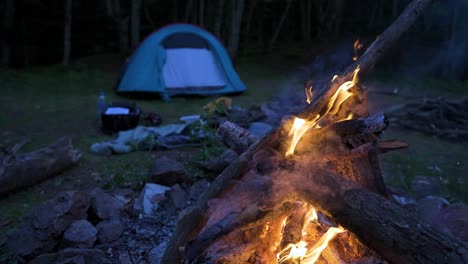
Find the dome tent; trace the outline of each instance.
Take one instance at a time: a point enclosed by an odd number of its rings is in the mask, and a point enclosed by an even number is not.
[[[173,95],[189,94],[212,95],[244,92],[246,88],[233,67],[232,63],[226,50],[215,36],[201,28],[190,24],[173,24],[162,28],[154,32],[143,41],[130,58],[121,74],[120,79],[116,87],[116,92],[144,92],[159,93],[163,99],[168,99]]]

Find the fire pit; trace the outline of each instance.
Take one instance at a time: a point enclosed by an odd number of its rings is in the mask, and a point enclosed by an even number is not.
[[[397,141],[380,141],[379,135],[388,125],[386,118],[381,114],[372,115],[368,112],[366,94],[358,84],[358,75],[369,72],[387,48],[403,34],[429,4],[432,0],[415,0],[409,5],[398,19],[373,43],[365,53],[339,75],[334,77],[322,91],[315,94],[312,88],[306,87],[307,99],[310,106],[295,117],[284,119],[283,123],[259,141],[252,144],[247,132],[228,123],[221,126],[218,133],[225,143],[242,155],[220,174],[196,204],[182,214],[161,263],[291,263],[384,263],[388,260],[393,263],[468,263],[468,245],[446,234],[441,233],[420,222],[403,208],[389,200],[381,173],[378,157],[381,153],[406,147],[404,143]]]

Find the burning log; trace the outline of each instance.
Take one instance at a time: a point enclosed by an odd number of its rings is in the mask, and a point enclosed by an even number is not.
[[[313,244],[308,242],[307,234],[301,234],[301,241],[288,247],[289,252],[282,251],[287,241],[295,242],[298,238],[296,225],[300,223],[302,206],[311,206],[322,209],[335,223],[346,228],[382,257],[396,263],[417,263],[423,260],[430,264],[429,251],[435,255],[434,263],[463,262],[466,254],[466,244],[424,226],[409,216],[401,209],[385,200],[386,191],[381,175],[377,154],[406,146],[400,142],[378,142],[378,136],[387,126],[385,118],[380,115],[368,117],[365,98],[360,96],[357,74],[369,72],[385,50],[402,35],[432,1],[428,0],[414,0],[403,13],[369,48],[362,57],[331,82],[323,92],[314,98],[309,108],[293,121],[289,120],[249,147],[239,158],[222,172],[196,204],[182,215],[162,260],[163,263],[179,263],[183,260],[196,262],[227,263],[274,263],[286,260],[277,256],[297,257],[306,263],[314,263],[334,236],[345,231],[342,227],[333,225]],[[379,246],[384,234],[401,239],[403,245],[391,245],[399,240],[388,239]],[[423,244],[427,244],[430,250],[417,250]],[[420,238],[421,242],[408,245],[415,238]],[[238,152],[246,146],[245,142],[239,145]],[[302,231],[309,224],[303,223]],[[443,258],[447,254],[451,258]]]
[[[72,147],[71,139],[64,137],[47,146],[32,152],[21,154],[16,154],[17,146],[15,151],[7,153],[0,162],[0,196],[4,196],[13,191],[23,188],[31,186],[52,176],[66,169],[76,163],[81,158],[81,153]]]

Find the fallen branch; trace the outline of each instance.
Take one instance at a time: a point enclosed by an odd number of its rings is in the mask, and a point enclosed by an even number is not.
[[[4,157],[2,164],[0,164],[0,197],[8,194],[19,189],[35,185],[35,184],[53,176],[59,173],[73,165],[80,159],[81,153],[77,150],[73,148],[70,138],[64,137],[47,146],[32,152],[21,154],[17,154]]]

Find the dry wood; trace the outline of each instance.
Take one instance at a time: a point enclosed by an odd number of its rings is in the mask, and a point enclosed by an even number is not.
[[[162,263],[181,263],[185,251],[192,258],[205,247],[209,258],[211,248],[217,248],[212,244],[206,249],[208,242],[201,247],[191,248],[186,248],[188,241],[205,241],[209,238],[218,238],[218,241],[211,241],[218,246],[223,246],[224,238],[229,237],[232,244],[227,245],[231,251],[236,253],[231,256],[231,260],[243,260],[260,263],[268,263],[276,258],[270,249],[274,247],[270,243],[275,240],[263,240],[261,230],[268,225],[263,225],[241,232],[250,222],[261,222],[273,213],[267,213],[259,207],[251,209],[260,219],[242,216],[242,211],[237,208],[238,214],[231,215],[228,221],[224,221],[224,228],[234,231],[224,235],[227,230],[211,229],[207,237],[207,231],[199,231],[203,229],[208,230],[213,224],[207,225],[213,216],[206,210],[211,209],[210,200],[223,196],[248,195],[248,192],[238,193],[229,191],[235,189],[238,180],[254,173],[258,175],[270,175],[280,168],[291,168],[290,162],[278,157],[275,153],[285,153],[280,151],[284,146],[287,137],[287,133],[283,126],[272,131],[242,154],[238,160],[225,169],[193,207],[182,216],[163,256]],[[332,164],[332,170],[334,174],[341,173],[350,178],[345,183],[354,180],[372,190],[379,192],[385,192],[385,187],[381,178],[377,157],[378,149],[374,131],[375,127],[369,125],[369,131],[363,130],[354,130],[358,136],[335,129],[333,133],[325,133],[325,129],[321,133],[330,140],[338,137],[341,141],[335,142],[339,146],[335,152],[330,151],[323,157],[329,157],[329,160],[320,159],[319,165]],[[394,23],[376,40],[356,63],[350,66],[318,96],[315,97],[310,107],[299,116],[307,119],[318,114],[322,115],[328,101],[342,83],[351,80],[354,71],[359,64],[361,69],[360,73],[364,74],[370,71],[381,56],[414,22],[422,12],[426,8],[431,4],[433,0],[414,0]],[[263,205],[271,203],[271,208],[278,208],[298,198],[296,192],[292,192],[290,197],[276,197],[269,188],[264,194],[258,190],[253,194],[266,196],[270,192],[271,199],[259,199]],[[333,215],[342,212],[333,207],[327,211],[331,217],[339,223],[344,222],[352,222],[353,218],[348,215]],[[373,230],[355,228],[351,225],[342,224],[346,227],[350,226],[351,232],[357,230],[356,236],[372,237]],[[301,197],[317,207],[317,197],[307,195],[307,190],[302,188]],[[335,199],[332,189],[326,188],[317,193],[327,199]],[[402,260],[389,248],[384,255],[390,259]],[[373,215],[363,214],[356,219],[375,219]],[[372,239],[365,240],[367,247],[379,243],[375,239],[373,244],[369,243]],[[313,185],[315,180],[309,178],[307,186]],[[251,250],[256,250],[253,259],[249,258]],[[365,196],[371,193],[360,186]],[[262,153],[270,153],[263,159],[259,159]],[[300,154],[308,152],[304,149],[297,149]],[[289,174],[299,177],[299,173],[293,171]],[[446,244],[448,250],[453,250],[453,245]],[[350,213],[357,213],[358,210],[349,210]],[[358,169],[363,166],[368,166],[362,169],[364,174]],[[335,162],[330,157],[339,157]],[[219,219],[228,219],[226,214]],[[278,221],[274,221],[273,225],[278,225]],[[237,201],[233,200],[227,207]],[[199,233],[205,235],[198,238]],[[308,153],[307,157],[315,156]],[[245,201],[239,206],[245,206]],[[374,206],[379,209],[379,203]],[[342,205],[347,203],[340,200]],[[384,201],[382,197],[375,195]]]
[[[81,156],[81,153],[72,147],[71,139],[64,137],[49,145],[35,151],[23,154],[16,154],[3,157],[3,161],[0,165],[0,196],[4,196],[13,191],[23,188],[28,187],[55,175],[68,168],[77,162]]]

